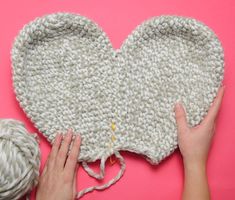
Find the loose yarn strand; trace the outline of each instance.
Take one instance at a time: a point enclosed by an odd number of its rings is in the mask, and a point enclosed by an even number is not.
[[[100,173],[98,174],[91,169],[88,165],[87,162],[83,161],[85,162],[82,162],[82,165],[84,169],[90,176],[99,180],[103,179],[105,174],[105,163],[106,159],[104,158],[102,158],[100,164]]]
[[[115,183],[121,178],[124,173],[126,165],[124,159],[118,151],[117,151],[114,153],[116,157],[116,159],[117,157],[120,163],[121,167],[117,175],[107,183],[103,185],[89,187],[89,188],[84,189],[77,193],[77,199],[79,199],[84,195],[87,193],[91,192],[95,190],[103,190],[109,187]],[[83,162],[82,164],[85,171],[89,173],[88,174],[95,178],[100,179],[104,178],[105,170],[105,164],[106,158],[101,160],[100,169],[100,174],[96,174],[93,170],[88,167],[87,163]]]

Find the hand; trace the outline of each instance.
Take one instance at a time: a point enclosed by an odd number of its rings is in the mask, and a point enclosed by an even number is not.
[[[200,164],[205,165],[207,160],[208,154],[210,147],[212,138],[214,134],[216,117],[221,103],[224,92],[224,87],[221,87],[218,92],[217,96],[214,101],[207,114],[201,124],[195,127],[191,128],[188,126],[185,111],[181,104],[176,104],[175,109],[176,120],[178,131],[178,143],[180,151],[183,157],[184,164],[194,163],[195,164]]]
[[[191,128],[188,126],[186,116],[184,109],[181,104],[176,104],[175,108],[176,120],[178,132],[178,142],[180,151],[183,157],[184,169],[184,186],[182,198],[184,200],[209,200],[210,196],[209,187],[206,172],[206,165],[208,154],[210,147],[212,138],[214,134],[216,117],[221,103],[224,92],[224,87],[221,87],[218,92],[217,96],[214,101],[207,114],[203,121],[198,126]]]
[[[57,134],[50,153],[43,171],[41,176],[39,180],[39,183],[36,196],[36,200],[74,200],[76,195],[76,174],[78,165],[77,161],[80,149],[81,138],[78,134],[72,141],[73,134],[71,128],[66,134],[61,145],[62,138],[62,134]],[[69,152],[69,147],[73,140],[73,143],[72,147],[68,156],[67,157],[68,150]]]

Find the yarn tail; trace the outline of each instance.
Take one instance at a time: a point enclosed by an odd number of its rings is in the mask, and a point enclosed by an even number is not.
[[[114,184],[121,178],[124,173],[126,166],[124,159],[118,151],[114,153],[114,154],[119,161],[121,166],[119,171],[117,175],[112,179],[108,182],[102,185],[94,186],[87,188],[84,189],[77,193],[77,194],[76,198],[79,199],[87,193],[91,192],[95,190],[103,190],[109,187]],[[90,169],[86,162],[83,162],[82,164],[85,171],[91,176],[97,179],[103,179],[105,174],[105,162],[107,158],[103,158],[105,159],[101,159],[100,168],[100,172],[99,174],[95,173],[91,168]]]

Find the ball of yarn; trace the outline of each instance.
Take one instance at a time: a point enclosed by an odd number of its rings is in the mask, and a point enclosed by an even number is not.
[[[29,193],[38,182],[40,161],[40,152],[38,143],[36,139],[36,134],[29,134],[25,128],[24,124],[19,121],[11,119],[0,119],[0,200],[6,199],[13,200],[18,199],[27,193]]]

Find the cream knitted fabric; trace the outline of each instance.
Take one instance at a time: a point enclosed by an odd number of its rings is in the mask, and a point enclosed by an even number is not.
[[[27,193],[31,191],[33,187],[37,185],[39,176],[40,158],[40,154],[38,142],[35,138],[38,135],[34,134],[29,134],[22,123],[19,121],[11,119],[0,119],[0,200],[14,200],[18,199]],[[26,196],[29,197],[29,194]]]
[[[107,36],[97,24],[83,16],[69,13],[57,13],[38,18],[24,27],[16,39],[12,51],[13,73],[14,86],[18,101],[30,119],[34,122],[36,127],[52,142],[58,129],[64,132],[71,126],[76,132],[81,133],[82,139],[81,153],[78,159],[83,162],[84,169],[92,176],[102,180],[104,176],[105,161],[110,155],[114,154],[120,159],[122,167],[118,176],[104,187],[108,187],[121,177],[125,167],[124,160],[119,153],[120,150],[126,150],[145,156],[147,160],[153,164],[157,164],[173,152],[177,147],[177,140],[176,127],[173,108],[175,102],[182,101],[187,111],[188,122],[192,126],[197,125],[204,117],[217,92],[223,78],[223,51],[221,45],[216,36],[208,27],[194,19],[176,16],[166,16],[154,17],[143,22],[131,33],[118,50],[114,50]],[[86,162],[91,162],[101,158],[101,174],[96,174],[87,166]],[[79,193],[78,197],[91,190],[104,188],[94,187]]]

